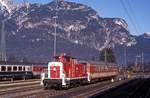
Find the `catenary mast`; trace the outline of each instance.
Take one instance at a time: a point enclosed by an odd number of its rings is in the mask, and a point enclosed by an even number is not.
[[[5,27],[5,23],[6,19],[4,19],[1,23],[1,34],[0,47],[0,60],[2,61],[6,61],[6,42],[5,35],[6,37]]]

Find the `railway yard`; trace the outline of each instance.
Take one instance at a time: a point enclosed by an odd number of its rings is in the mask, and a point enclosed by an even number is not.
[[[0,98],[86,98],[93,95],[105,90],[109,89],[126,82],[131,81],[129,80],[124,80],[117,82],[112,83],[109,81],[105,81],[99,82],[95,84],[85,85],[68,89],[69,90],[57,90],[51,89],[47,90],[43,90],[42,86],[40,84],[40,80],[36,79],[32,79],[32,80],[19,81],[11,82],[0,82]]]
[[[141,30],[138,24],[134,24],[137,15],[130,15],[133,11],[129,1],[128,1],[126,5],[125,1],[121,0],[117,3],[115,0],[115,4],[122,6],[129,17],[124,17],[124,14],[118,17],[114,17],[115,13],[121,11],[122,13],[122,8],[117,11],[110,9],[111,13],[108,12],[110,16],[114,11],[113,17],[101,17],[99,15],[99,9],[95,10],[101,5],[95,5],[93,0],[93,3],[83,2],[71,2],[68,0],[34,0],[34,2],[31,0],[0,0],[0,67],[0,98],[150,98],[150,69],[149,48],[148,44],[150,37],[150,33],[144,30],[144,34],[136,34],[136,32],[140,33]],[[141,5],[139,1],[139,6],[135,7],[137,9],[141,9]],[[110,5],[109,8],[119,8]],[[106,10],[103,5],[102,12]],[[88,5],[94,4],[94,8]],[[108,2],[101,2],[102,5]],[[135,31],[133,35],[130,31]],[[129,8],[125,6],[129,4]],[[130,24],[127,23],[131,20]],[[49,1],[52,2],[45,3]]]
[[[44,90],[40,84],[40,80],[38,79],[24,80],[19,80],[12,82],[6,81],[8,82],[0,82],[0,98],[150,98],[150,78],[137,78],[133,79],[129,79],[120,81],[118,81],[112,83],[109,79],[109,81],[102,81],[100,82],[87,85],[84,85],[67,89],[59,90],[52,89],[46,90]]]

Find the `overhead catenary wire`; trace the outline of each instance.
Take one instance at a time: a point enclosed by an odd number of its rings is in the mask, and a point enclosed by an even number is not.
[[[132,4],[131,6],[131,1],[130,0],[126,0],[128,4],[128,6],[130,10],[129,9],[130,13],[132,13],[133,18],[135,21],[138,32],[136,33],[141,33],[142,31],[141,32],[141,27],[137,20],[137,18],[133,9]]]
[[[127,7],[126,6],[123,0],[120,0],[121,4],[127,15],[130,21],[130,22],[133,26],[137,34],[138,31],[136,26],[129,12]],[[127,54],[126,56],[127,52],[126,47],[124,47],[124,62],[126,66],[127,62]]]
[[[120,0],[121,4],[125,11],[130,21],[130,22],[133,26],[137,34],[138,31],[136,26],[129,12],[127,7],[126,6],[124,2],[124,0]]]
[[[138,33],[141,33],[141,27],[138,22],[133,9],[130,0],[126,0],[127,3],[128,4],[128,7],[126,5],[123,0],[120,0],[121,3],[125,11],[125,10],[130,20],[131,24],[132,24],[136,32],[138,34]],[[143,51],[142,51],[143,50],[142,47],[140,47],[140,53],[137,53],[141,55],[141,60],[142,60],[141,62],[142,62],[142,65],[141,65],[143,68],[142,69],[144,68],[144,56],[145,56],[145,54],[143,55]],[[135,62],[138,62],[136,61],[137,59],[135,60]],[[135,65],[138,65],[135,63]],[[133,19],[134,19],[134,20]],[[136,58],[136,57],[135,58]]]
[[[137,28],[138,28],[138,32],[141,32],[141,27],[138,22],[133,9],[131,5],[130,0],[126,0],[128,4],[128,6],[130,10],[129,11],[131,12],[136,24]],[[141,52],[140,55],[141,53],[142,64],[142,68],[144,65],[144,58],[143,51],[139,51]],[[141,46],[140,49],[141,50],[142,50]]]

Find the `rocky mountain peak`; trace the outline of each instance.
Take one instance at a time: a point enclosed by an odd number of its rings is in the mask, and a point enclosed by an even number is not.
[[[143,36],[147,38],[150,38],[150,32],[146,32],[146,34],[145,32]]]
[[[15,7],[12,1],[10,0],[0,0],[0,5],[1,11],[4,11],[5,10],[9,13],[13,12],[12,11]]]
[[[127,24],[123,19],[119,18],[104,18],[99,16],[96,11],[86,5],[81,4],[77,3],[64,1],[62,0],[58,0],[58,7],[57,9],[55,1],[51,2],[47,4],[30,4],[30,5],[27,10],[27,8],[26,7],[22,7],[17,10],[13,12],[10,19],[6,22],[6,29],[8,33],[7,35],[8,39],[8,44],[17,41],[19,46],[11,46],[12,48],[15,47],[23,48],[24,51],[15,52],[17,51],[15,50],[10,51],[17,54],[17,55],[22,53],[22,55],[30,55],[32,51],[31,50],[33,49],[35,53],[32,54],[36,56],[37,56],[37,58],[40,53],[43,59],[44,57],[49,51],[51,55],[52,53],[53,47],[53,43],[55,32],[55,27],[56,29],[57,42],[61,47],[63,43],[63,46],[57,51],[66,52],[64,51],[69,51],[67,47],[64,47],[65,46],[69,44],[71,48],[70,51],[74,46],[75,45],[77,46],[91,48],[99,51],[100,50],[107,47],[112,47],[116,45],[117,44],[126,44],[130,43],[131,45],[135,43],[135,41],[134,37],[130,35],[129,30],[128,32]],[[20,45],[23,43],[27,43],[25,44],[27,48],[32,49],[30,50],[27,49],[25,51],[24,49],[25,46]],[[41,43],[47,46],[41,46]],[[39,51],[36,46],[40,46],[42,47],[38,47]],[[45,51],[42,51],[44,47]],[[56,22],[55,20],[56,17]]]

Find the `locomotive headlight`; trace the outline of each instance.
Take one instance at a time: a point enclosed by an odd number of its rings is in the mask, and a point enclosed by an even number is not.
[[[52,69],[55,71],[56,71],[56,68]]]

